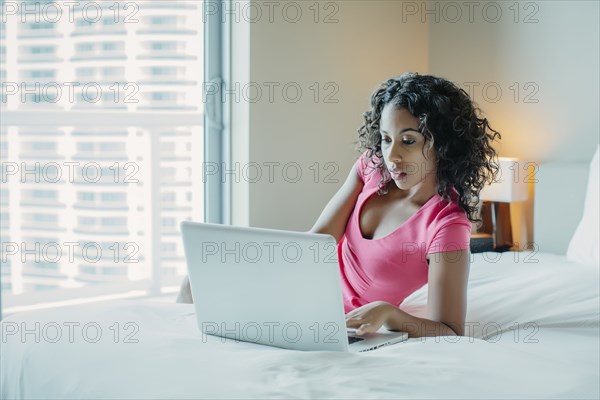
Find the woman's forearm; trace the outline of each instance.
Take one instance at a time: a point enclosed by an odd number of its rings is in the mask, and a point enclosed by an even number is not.
[[[464,327],[453,327],[455,330],[444,323],[414,316],[394,306],[394,310],[384,325],[387,329],[407,332],[410,338],[414,338],[428,336],[459,336],[463,334]]]

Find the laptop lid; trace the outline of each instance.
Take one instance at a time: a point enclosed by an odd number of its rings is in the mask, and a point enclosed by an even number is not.
[[[335,239],[329,235],[256,228],[240,227],[184,221],[181,225],[185,253],[199,329],[205,334],[296,350],[321,350],[348,351],[348,344]]]

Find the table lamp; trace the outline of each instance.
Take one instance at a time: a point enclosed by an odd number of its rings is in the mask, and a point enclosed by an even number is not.
[[[513,245],[512,228],[510,214],[510,203],[515,202],[524,201],[528,199],[527,171],[522,166],[517,158],[505,157],[498,157],[498,163],[500,167],[498,174],[497,180],[483,188],[480,194],[480,199],[483,200],[481,212],[483,223],[482,227],[483,231],[491,234],[493,238],[493,250],[498,252],[509,251]]]

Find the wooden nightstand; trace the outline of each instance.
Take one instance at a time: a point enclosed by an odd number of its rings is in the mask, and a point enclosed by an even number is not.
[[[470,247],[471,253],[475,253],[488,252],[494,251],[494,244],[493,235],[486,233],[476,233],[471,235],[470,243]]]

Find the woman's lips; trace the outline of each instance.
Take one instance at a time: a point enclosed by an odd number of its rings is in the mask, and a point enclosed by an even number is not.
[[[407,173],[400,171],[393,171],[393,170],[389,172],[394,180],[398,180],[406,178],[407,174]]]

